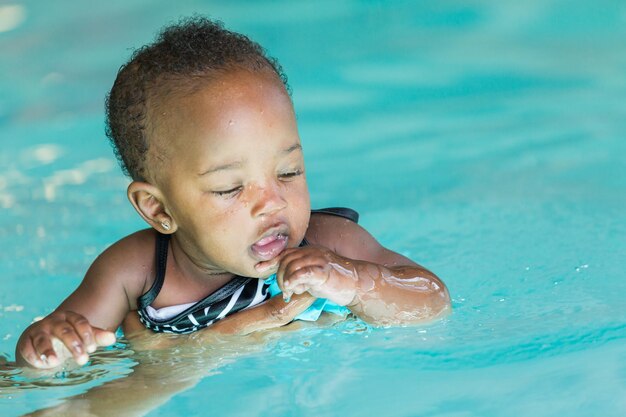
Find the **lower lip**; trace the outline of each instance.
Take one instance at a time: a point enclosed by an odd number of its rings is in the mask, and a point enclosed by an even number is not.
[[[274,258],[280,254],[284,250],[287,245],[288,236],[278,235],[275,239],[263,245],[256,244],[252,245],[251,250],[257,259],[261,261],[266,261]]]

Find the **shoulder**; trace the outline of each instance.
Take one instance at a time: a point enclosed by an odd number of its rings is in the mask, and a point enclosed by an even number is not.
[[[310,219],[309,226],[305,237],[310,244],[319,245],[329,248],[340,255],[353,258],[359,254],[358,248],[365,243],[370,243],[375,240],[366,230],[354,221],[345,217],[327,213],[313,212]]]
[[[111,330],[115,330],[123,320],[128,311],[136,309],[137,299],[142,293],[150,278],[153,274],[154,266],[154,249],[156,241],[156,232],[149,230],[144,230],[132,234],[111,245],[96,258],[90,267],[80,285],[57,309],[70,311],[83,315],[92,325]]]
[[[122,285],[130,301],[134,301],[150,285],[154,275],[155,266],[154,261],[155,257],[156,233],[153,229],[146,229],[131,234],[121,239],[110,246],[99,255],[93,263],[87,273],[86,279],[106,285],[114,282]]]
[[[413,261],[384,247],[364,228],[352,220],[335,215],[323,213],[312,213],[307,232],[305,236],[309,244],[324,246],[339,255],[347,258],[372,262],[387,266],[406,265],[416,265]]]
[[[153,253],[156,242],[157,233],[153,228],[148,228],[133,233],[122,238],[108,247],[102,254],[108,256],[120,256],[127,252],[131,255],[146,253]],[[148,245],[153,245],[149,247]]]

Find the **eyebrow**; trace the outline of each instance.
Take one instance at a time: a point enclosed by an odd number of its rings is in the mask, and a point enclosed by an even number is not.
[[[243,164],[242,160],[233,162],[212,167],[198,174],[198,176],[203,176],[220,171],[235,169],[240,168]],[[302,150],[302,146],[298,143],[297,143],[285,149],[280,152],[281,155],[284,156],[289,154],[297,150]]]

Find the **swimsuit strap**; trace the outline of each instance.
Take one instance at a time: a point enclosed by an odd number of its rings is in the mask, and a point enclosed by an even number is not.
[[[139,308],[144,308],[152,303],[161,291],[164,282],[166,269],[169,241],[171,235],[157,232],[156,245],[156,277],[150,290],[138,298]],[[250,278],[236,277],[209,297],[202,301],[204,305],[223,299],[231,295],[242,285],[247,283]],[[349,208],[341,207],[330,207],[319,209],[311,210],[311,213],[327,214],[345,218],[357,223],[359,219],[359,215],[356,211]],[[308,241],[304,239],[300,246],[309,245]]]
[[[232,280],[229,281],[223,286],[202,300],[197,303],[193,305],[193,310],[203,309],[212,305],[220,301],[222,301],[230,297],[241,288],[251,282],[254,278],[248,278],[239,276],[235,276]],[[179,315],[184,315],[184,312]],[[188,309],[191,310],[192,308]]]
[[[140,321],[148,328],[156,332],[175,333],[190,333],[210,325],[214,322],[236,312],[256,305],[263,302],[271,297],[269,289],[270,284],[265,281],[255,278],[237,276],[217,290],[173,317],[161,320],[151,318],[148,308],[157,297],[164,283],[166,268],[170,235],[165,235],[157,232],[156,239],[156,276],[151,288],[144,294],[138,298],[138,313]],[[356,211],[346,208],[333,207],[316,210],[310,212],[339,216],[357,223],[359,215]],[[299,246],[305,246],[310,243],[304,239]]]
[[[171,236],[157,232],[155,256],[156,260],[156,277],[150,289],[144,294],[138,298],[139,308],[144,308],[152,303],[159,294],[164,282],[167,262],[168,248],[170,237]]]
[[[311,213],[315,213],[335,215],[336,216],[345,218],[354,222],[354,223],[358,223],[359,215],[356,211],[349,208],[341,207],[331,207],[327,208],[311,210]]]
[[[156,277],[150,289],[144,294],[138,298],[139,309],[147,307],[156,299],[162,288],[164,282],[167,263],[168,250],[170,235],[158,233],[156,241]],[[250,282],[253,279],[237,276],[231,280],[210,295],[194,305],[193,308],[203,308],[225,299],[231,296],[240,288]]]

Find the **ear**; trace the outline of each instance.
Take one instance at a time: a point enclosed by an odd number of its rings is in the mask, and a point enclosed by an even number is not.
[[[139,214],[146,222],[159,232],[166,234],[173,234],[177,229],[177,224],[168,212],[164,204],[162,194],[158,188],[146,182],[134,181],[128,186],[127,193],[128,199]]]

